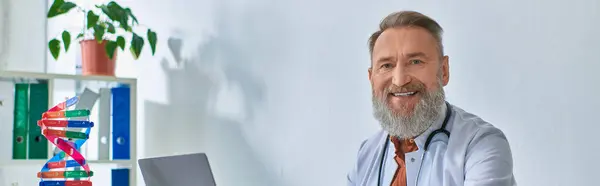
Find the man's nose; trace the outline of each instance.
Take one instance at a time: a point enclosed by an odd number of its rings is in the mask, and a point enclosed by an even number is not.
[[[395,67],[393,71],[392,83],[397,86],[403,86],[411,81],[411,78],[406,71],[406,68],[403,67],[399,65]]]

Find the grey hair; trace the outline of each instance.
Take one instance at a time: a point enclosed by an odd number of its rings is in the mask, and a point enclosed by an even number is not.
[[[380,22],[379,26],[379,30],[373,33],[369,38],[368,42],[370,55],[372,55],[374,46],[376,41],[383,31],[392,28],[409,27],[413,26],[420,27],[425,29],[436,39],[438,46],[440,57],[444,56],[444,53],[442,41],[443,28],[433,19],[421,13],[414,11],[401,11],[399,12],[395,12],[387,16]]]

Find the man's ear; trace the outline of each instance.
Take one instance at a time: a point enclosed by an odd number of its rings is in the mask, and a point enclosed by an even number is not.
[[[371,81],[372,71],[372,67],[369,67],[368,70],[368,77],[369,81]]]
[[[368,78],[371,85],[373,85],[372,78],[372,67],[369,67],[368,70]]]
[[[442,60],[442,76],[443,86],[446,86],[449,82],[450,73],[449,70],[449,56],[444,56]]]

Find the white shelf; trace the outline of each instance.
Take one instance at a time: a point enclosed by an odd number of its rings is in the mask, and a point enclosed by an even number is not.
[[[108,82],[128,85],[131,91],[130,104],[130,160],[88,160],[88,164],[105,165],[115,165],[119,167],[130,167],[130,185],[135,186],[137,185],[137,135],[137,79],[131,78],[122,78],[102,76],[86,76],[62,74],[39,73],[29,72],[5,71],[0,71],[0,81],[29,81],[37,79],[43,79],[48,80],[49,88],[49,108],[55,105],[54,101],[55,95],[54,89],[57,84],[66,80],[77,82]],[[20,160],[0,159],[0,167],[31,166],[39,165],[41,168],[48,160]],[[54,146],[50,143],[49,143],[48,159],[52,157]],[[0,125],[10,125],[11,130],[13,123],[6,124],[0,122]],[[0,152],[8,150],[8,151],[12,151],[12,149],[0,149]]]
[[[28,72],[6,71],[0,71],[0,77],[11,78],[25,78],[48,79],[68,79],[86,81],[102,81],[122,83],[129,84],[136,84],[137,80],[132,78],[122,78],[103,76],[86,76],[76,75],[60,74],[40,73]]]
[[[43,165],[48,161],[46,160],[8,160],[10,161],[6,161],[0,162],[0,167],[17,166],[42,165]],[[112,164],[122,166],[132,166],[136,163],[135,162],[131,160],[88,160],[88,164]]]

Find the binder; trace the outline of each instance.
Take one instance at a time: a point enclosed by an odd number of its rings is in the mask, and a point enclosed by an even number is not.
[[[87,88],[85,88],[83,92],[80,94],[78,103],[77,104],[75,107],[75,109],[85,109],[92,110],[95,105],[95,104],[99,97],[99,94]],[[81,118],[74,118],[74,120],[78,120],[87,117],[83,117]]]
[[[28,159],[48,159],[48,142],[41,132],[41,128],[37,126],[37,121],[41,119],[42,114],[49,109],[49,103],[48,84],[43,81],[39,81],[42,83],[28,85],[30,90],[29,105],[29,112],[28,143]]]
[[[116,169],[112,169],[111,172],[111,185],[114,186],[128,186],[129,184],[129,171],[131,171],[127,168],[120,168]]]
[[[85,88],[83,92],[79,95],[79,100],[77,104],[75,106],[75,110],[85,109],[92,110],[95,105],[96,101],[98,100],[99,94],[89,89],[90,88]],[[79,132],[84,132],[84,129],[76,128],[72,128],[66,130],[70,131]],[[56,154],[61,152],[60,148],[55,147],[52,154],[56,155]],[[74,117],[76,118],[71,118],[74,120],[84,120],[88,117]],[[69,141],[73,142],[76,140],[70,140]]]
[[[98,160],[108,160],[110,157],[110,146],[111,142],[110,138],[111,116],[111,88],[101,88],[99,91],[99,95],[98,122],[97,126],[98,134]]]
[[[88,88],[85,88],[83,92],[80,94],[78,103],[75,107],[76,110],[85,109],[92,110],[98,99],[99,95],[99,94],[93,91]],[[87,118],[85,117],[80,117],[76,118],[72,118],[75,120],[84,120]],[[75,170],[82,170],[82,168],[78,166],[73,169]],[[76,129],[77,132],[84,132],[84,129]],[[73,180],[81,180],[80,178],[76,178]],[[74,139],[73,142],[75,141]]]
[[[27,142],[28,114],[28,110],[29,84],[15,84],[14,91],[14,98],[13,136],[13,149],[12,159],[27,159]]]
[[[122,159],[130,159],[130,97],[130,88],[125,86],[120,86],[122,87],[111,88],[112,98],[112,127],[113,133],[112,140],[113,160]]]

